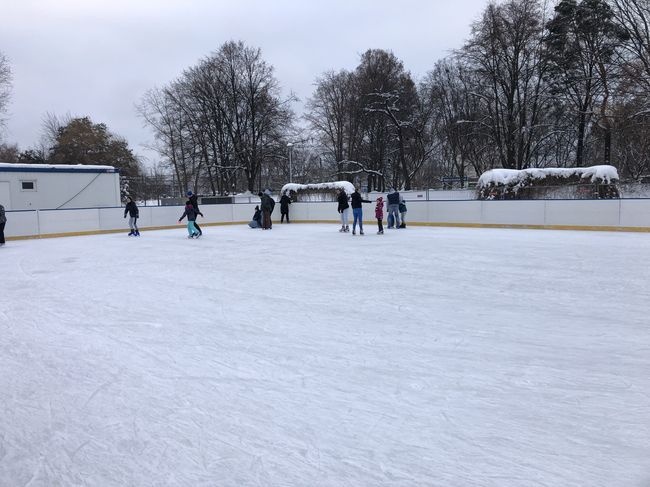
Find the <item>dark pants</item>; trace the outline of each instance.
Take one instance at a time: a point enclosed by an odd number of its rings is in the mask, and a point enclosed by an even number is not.
[[[5,224],[7,223],[2,222],[4,223],[0,223],[0,244],[5,244],[5,238],[4,234]]]
[[[290,223],[289,218],[289,213],[288,208],[286,211],[282,211],[281,214],[281,223],[285,222],[284,221],[285,215],[286,217],[287,223]]]
[[[270,214],[271,215],[270,211],[266,210],[263,210],[263,219],[262,228],[264,229],[268,229],[272,228],[271,218]]]
[[[194,221],[194,225],[200,236],[201,234],[202,236],[202,231],[196,220]]]
[[[383,220],[378,218],[377,221],[378,225],[378,229],[380,232],[383,231]]]

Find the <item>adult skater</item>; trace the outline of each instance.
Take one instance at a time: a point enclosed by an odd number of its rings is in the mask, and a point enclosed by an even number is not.
[[[0,204],[0,246],[4,246],[5,244],[5,240],[4,231],[7,220],[6,217],[5,210],[4,206]]]
[[[198,196],[191,191],[187,191],[187,195],[189,198],[190,203],[193,207],[196,212],[202,216],[204,215],[200,212],[198,202]],[[200,227],[196,222],[195,220],[194,225],[195,227],[198,232],[198,236],[202,236],[202,231]]]
[[[363,228],[363,220],[362,203],[371,203],[371,201],[363,199],[359,191],[359,187],[355,185],[355,190],[351,196],[351,204],[353,212],[353,230],[352,234],[356,236],[356,228],[357,222],[359,223],[360,235],[364,235]]]
[[[137,226],[137,220],[139,216],[139,210],[136,204],[133,200],[131,196],[127,196],[127,203],[124,212],[124,219],[129,215],[129,223],[130,231],[128,236],[140,236],[139,230]]]
[[[289,218],[289,206],[292,202],[291,198],[285,192],[282,196],[280,200],[281,219],[281,223],[285,222],[284,221],[285,215],[286,217],[287,223],[290,223]]]
[[[349,210],[348,197],[346,192],[344,188],[340,188],[339,193],[337,197],[338,205],[338,211],[340,215],[342,226],[339,232],[349,232],[349,227],[348,223],[349,219]]]
[[[400,196],[399,192],[391,188],[388,194],[388,228],[400,228],[400,223],[399,210]]]
[[[204,216],[201,212],[194,209],[189,200],[186,202],[184,212],[178,221],[180,224],[187,215],[187,222],[188,238],[197,238],[201,235],[196,228],[195,221],[198,215]]]
[[[265,193],[261,192],[257,194],[261,200],[260,204],[260,208],[262,212],[262,229],[272,229],[271,215],[274,205],[274,201],[268,193],[264,192]]]

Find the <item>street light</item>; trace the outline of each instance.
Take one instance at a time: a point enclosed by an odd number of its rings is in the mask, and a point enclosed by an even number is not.
[[[293,143],[289,142],[287,145],[288,150],[289,154],[289,182],[292,183],[292,157]]]

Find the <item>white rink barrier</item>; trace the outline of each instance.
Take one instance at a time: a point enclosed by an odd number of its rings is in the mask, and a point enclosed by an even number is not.
[[[407,225],[530,228],[591,230],[650,231],[650,199],[623,199],[619,200],[555,200],[501,201],[426,201],[408,202]],[[5,235],[9,238],[32,238],[128,231],[128,220],[123,218],[124,208],[82,209],[8,211]],[[205,217],[197,219],[200,225],[245,224],[253,217],[255,203],[227,205],[202,205],[201,209]],[[291,222],[330,222],[334,225],[340,221],[336,202],[293,203],[290,207]],[[181,206],[141,206],[138,226],[142,229],[182,228],[177,222],[183,211]],[[365,224],[375,223],[373,203],[363,205]],[[272,214],[273,222],[279,222],[280,215],[279,203]],[[353,214],[350,210],[350,225]]]

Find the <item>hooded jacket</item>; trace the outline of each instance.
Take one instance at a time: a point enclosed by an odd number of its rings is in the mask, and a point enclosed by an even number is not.
[[[126,204],[124,212],[124,217],[126,217],[127,213],[128,213],[130,217],[138,218],[139,216],[139,211],[136,204],[132,199],[131,201],[130,201]]]
[[[375,211],[375,216],[378,220],[382,220],[383,218],[383,198],[379,197],[376,204]]]
[[[182,221],[187,215],[188,220],[191,221],[195,221],[198,213],[202,216],[203,216],[201,212],[195,210],[193,206],[189,203],[185,205],[185,210],[179,221]]]
[[[372,203],[370,202],[372,201],[363,199],[360,193],[356,190],[352,193],[351,198],[351,205],[353,209],[362,207],[362,203]]]

